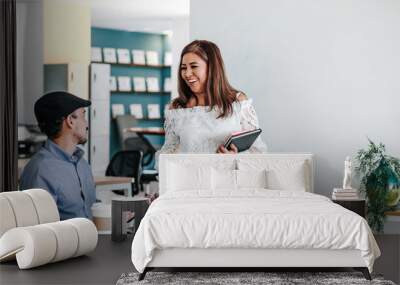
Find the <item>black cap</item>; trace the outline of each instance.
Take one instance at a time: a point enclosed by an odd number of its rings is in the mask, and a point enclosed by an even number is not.
[[[87,107],[91,105],[91,102],[83,99],[64,91],[54,91],[44,95],[35,102],[34,109],[35,115],[39,125],[57,121],[68,116],[76,110],[83,107]]]

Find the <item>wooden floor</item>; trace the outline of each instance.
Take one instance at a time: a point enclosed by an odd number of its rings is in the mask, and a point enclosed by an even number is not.
[[[99,239],[97,247],[94,251],[86,256],[83,256],[26,270],[19,270],[16,262],[0,263],[0,285],[19,284],[111,284],[115,284],[122,273],[135,271],[130,258],[132,240],[127,240],[123,242],[112,242],[109,235],[99,235]]]

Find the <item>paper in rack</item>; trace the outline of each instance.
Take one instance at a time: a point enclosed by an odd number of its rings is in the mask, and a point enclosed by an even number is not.
[[[146,64],[145,59],[145,54],[144,50],[132,50],[132,56],[133,60],[132,60],[134,64],[140,65],[144,65]]]
[[[119,115],[123,115],[125,114],[124,105],[122,104],[112,104],[112,117],[115,118]]]
[[[142,105],[140,104],[131,104],[130,107],[130,114],[136,118],[138,119],[142,119],[143,118],[143,114]]]
[[[91,61],[94,62],[102,62],[102,55],[101,48],[99,47],[92,47],[91,50]]]
[[[154,51],[146,51],[146,61],[147,65],[151,65],[155,66],[159,65],[158,52]]]
[[[131,82],[130,77],[126,76],[119,76],[118,79],[118,90],[121,91],[127,91],[127,92],[131,91]]]
[[[109,63],[116,63],[117,61],[116,57],[116,53],[115,48],[103,48],[103,50],[104,62]]]
[[[117,53],[118,63],[127,64],[129,64],[131,62],[130,59],[130,53],[128,49],[117,49]]]
[[[160,114],[160,105],[158,104],[149,104],[147,105],[148,113],[148,118],[151,119],[159,119],[161,117]]]
[[[147,77],[146,79],[147,87],[147,91],[150,92],[159,92],[160,90],[158,79],[157,77]]]
[[[164,86],[163,91],[166,92],[171,92],[171,78],[167,77],[168,78],[164,78]]]
[[[143,77],[133,77],[133,87],[135,92],[144,92],[146,91],[146,87],[145,78]]]

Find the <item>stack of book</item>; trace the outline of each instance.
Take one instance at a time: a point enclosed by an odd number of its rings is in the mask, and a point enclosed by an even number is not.
[[[358,192],[356,189],[350,189],[334,188],[333,191],[332,195],[332,199],[337,200],[350,200],[359,199]]]

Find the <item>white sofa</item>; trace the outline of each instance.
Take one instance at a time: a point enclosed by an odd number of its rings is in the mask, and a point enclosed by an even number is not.
[[[0,262],[16,259],[20,269],[27,269],[77,256],[83,255],[95,249],[98,238],[98,233],[96,228],[91,220],[83,218],[78,218],[62,221],[61,222],[56,204],[51,195],[46,191],[42,189],[29,189],[31,190],[7,192],[0,193]]]

